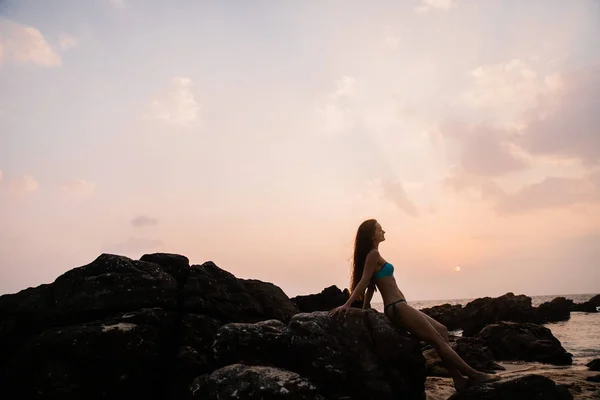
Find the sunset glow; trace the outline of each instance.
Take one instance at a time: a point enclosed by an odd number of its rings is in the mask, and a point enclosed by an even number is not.
[[[409,300],[502,295],[509,291],[528,294],[595,293],[600,289],[597,270],[600,257],[600,118],[598,98],[600,91],[600,1],[454,1],[312,2],[245,2],[125,0],[53,1],[25,0],[0,6],[0,295],[49,282],[69,269],[89,263],[104,251],[136,258],[151,251],[185,254],[193,264],[210,260],[239,277],[273,281],[289,295],[315,293],[330,285],[348,287],[353,240],[358,226],[365,218],[378,218],[387,235],[379,250],[395,267],[395,279]]]

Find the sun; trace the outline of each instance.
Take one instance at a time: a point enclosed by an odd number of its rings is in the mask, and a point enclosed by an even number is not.
[[[462,269],[461,268],[457,266],[457,267],[454,268],[455,273],[456,272],[458,272]]]

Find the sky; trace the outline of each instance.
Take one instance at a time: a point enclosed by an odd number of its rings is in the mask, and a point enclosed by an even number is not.
[[[51,282],[65,271],[90,263],[103,252],[138,258],[145,253],[164,252],[186,255],[194,265],[210,260],[238,277],[258,279],[279,285],[288,296],[316,293],[328,286],[348,287],[355,229],[363,220],[376,217],[387,233],[379,252],[395,266],[395,279],[409,301],[497,296],[510,292],[526,295],[600,293],[600,2],[595,0],[491,0],[271,1],[45,0],[0,0],[0,295]]]

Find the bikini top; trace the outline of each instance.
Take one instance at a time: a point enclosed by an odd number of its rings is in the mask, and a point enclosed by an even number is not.
[[[388,262],[386,262],[379,271],[377,271],[373,274],[374,279],[379,279],[385,277],[394,275],[393,274],[394,268],[392,264]]]

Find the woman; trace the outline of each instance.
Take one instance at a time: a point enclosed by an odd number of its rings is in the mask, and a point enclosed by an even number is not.
[[[457,390],[463,389],[467,384],[497,381],[500,377],[488,374],[475,370],[465,363],[449,344],[448,333],[446,327],[420,311],[408,305],[404,296],[399,289],[393,276],[394,267],[382,257],[379,251],[379,244],[385,240],[385,233],[380,224],[374,219],[370,219],[363,222],[359,227],[356,235],[353,264],[353,270],[350,288],[351,294],[345,304],[330,311],[331,316],[342,313],[347,313],[353,302],[363,297],[366,288],[368,290],[363,302],[363,308],[367,308],[376,286],[380,291],[384,304],[384,313],[396,326],[404,328],[421,340],[431,344],[440,356],[454,381],[454,385]]]

